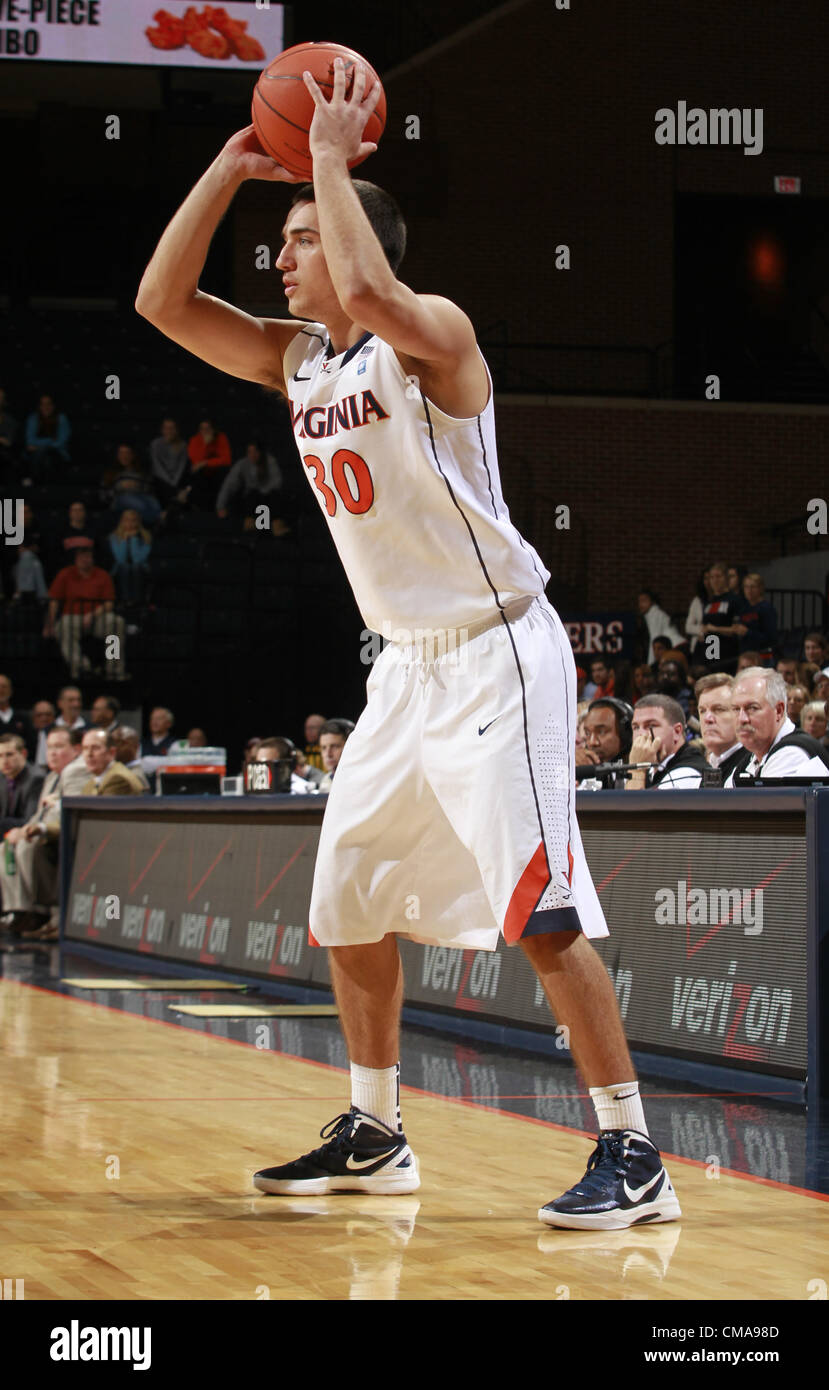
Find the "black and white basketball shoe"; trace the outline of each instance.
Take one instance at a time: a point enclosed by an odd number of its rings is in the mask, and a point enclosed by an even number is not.
[[[363,1192],[379,1194],[401,1194],[415,1192],[420,1186],[418,1163],[403,1134],[390,1129],[374,1117],[363,1113],[352,1106],[350,1111],[338,1116],[319,1133],[328,1142],[294,1161],[257,1172],[253,1179],[254,1185],[264,1193],[320,1195],[336,1192]]]
[[[669,1177],[663,1165],[659,1152],[647,1136],[632,1130],[607,1130],[601,1132],[582,1180],[564,1194],[541,1208],[538,1213],[539,1219],[547,1225],[571,1229],[614,1230],[641,1224],[673,1221],[681,1217],[681,1210]]]

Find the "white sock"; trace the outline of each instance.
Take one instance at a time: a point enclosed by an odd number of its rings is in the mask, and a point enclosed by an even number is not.
[[[350,1066],[352,1093],[352,1105],[365,1114],[375,1117],[395,1133],[402,1133],[399,1085],[399,1062],[390,1068],[378,1069],[362,1067],[352,1062]]]
[[[648,1131],[645,1119],[638,1080],[609,1086],[588,1088],[596,1110],[600,1130],[634,1130],[647,1136]]]

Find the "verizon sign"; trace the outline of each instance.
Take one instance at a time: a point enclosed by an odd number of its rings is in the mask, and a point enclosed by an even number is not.
[[[613,984],[632,1047],[803,1080],[807,1064],[807,862],[803,817],[655,812],[630,815],[595,798],[579,813],[586,854],[612,934],[595,945]],[[299,815],[267,811],[164,814],[151,804],[119,813],[76,812],[78,827],[63,929],[67,937],[256,978],[287,979],[324,986],[329,982],[327,952],[309,945],[308,908],[323,807]],[[569,1046],[522,951],[500,945],[497,952],[418,944],[400,936],[408,1002],[436,1011],[548,1030]]]

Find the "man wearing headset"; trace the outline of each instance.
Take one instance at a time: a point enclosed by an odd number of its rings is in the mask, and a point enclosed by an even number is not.
[[[632,740],[633,707],[617,697],[603,696],[591,702],[583,723],[585,746],[576,751],[577,768],[614,762],[620,764],[627,762]],[[624,777],[620,774],[603,774],[600,779],[603,789],[623,789]],[[588,769],[583,775],[587,777],[592,776]],[[581,779],[581,775],[577,770],[577,778]]]
[[[296,770],[298,760],[298,750],[289,738],[282,736],[272,736],[261,741],[256,751],[255,762],[270,762],[275,764],[275,779],[272,790],[297,794],[311,794],[318,790],[315,785],[299,776]]]

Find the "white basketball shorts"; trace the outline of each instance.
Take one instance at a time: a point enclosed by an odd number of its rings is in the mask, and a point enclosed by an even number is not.
[[[333,946],[376,942],[389,933],[449,947],[495,950],[500,932],[510,945],[527,936],[565,930],[597,939],[609,933],[586,862],[575,814],[574,738],[576,713],[576,669],[571,647],[560,619],[544,596],[519,600],[495,624],[459,643],[417,641],[405,646],[392,642],[380,653],[367,683],[367,704],[343,750],[323,817],[309,916],[311,944]]]

